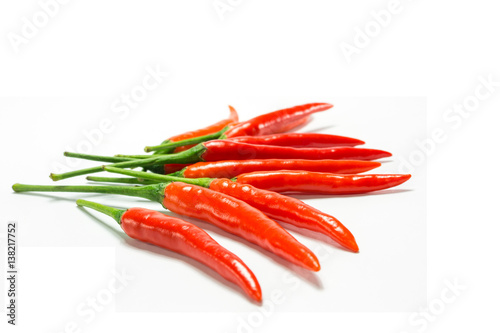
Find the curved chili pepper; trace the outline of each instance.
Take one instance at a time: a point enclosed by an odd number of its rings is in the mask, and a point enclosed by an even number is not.
[[[291,224],[301,228],[312,230],[326,235],[351,251],[358,252],[359,250],[353,235],[342,223],[335,218],[316,209],[308,205],[297,199],[291,198],[271,191],[263,190],[247,184],[236,183],[228,179],[209,179],[205,178],[191,179],[185,179],[172,176],[159,175],[150,173],[122,169],[110,167],[105,167],[106,171],[140,177],[147,181],[157,181],[166,182],[179,181],[210,188],[211,189],[229,195],[245,202],[258,209],[271,218]]]
[[[359,175],[323,173],[293,170],[284,170],[280,171],[270,171],[254,172],[240,175],[235,178],[238,183],[253,185],[258,188],[279,192],[300,192],[320,194],[360,194],[385,189],[399,185],[410,179],[411,175],[407,174],[367,174]]]
[[[183,140],[201,136],[212,133],[217,132],[221,130],[229,125],[237,123],[239,119],[237,112],[232,106],[229,106],[230,114],[229,118],[209,126],[205,128],[194,131],[188,132],[180,135],[174,136],[169,139],[170,142],[175,142]],[[184,151],[194,146],[195,145],[188,145],[186,146],[177,147],[174,151],[174,153]]]
[[[138,159],[111,164],[110,166],[125,168],[138,167],[149,167],[153,165],[161,165],[174,163],[185,164],[203,161],[240,160],[253,159],[310,159],[314,160],[327,159],[350,160],[370,160],[392,156],[392,154],[382,150],[363,148],[348,147],[330,148],[298,148],[260,145],[256,145],[234,142],[227,140],[214,140],[202,143],[186,151],[174,154],[160,155],[155,155],[149,158]],[[61,174],[51,174],[50,177],[55,181],[81,175],[103,171],[101,166],[72,171]]]
[[[221,130],[220,133],[214,133],[215,136],[209,135],[196,138],[196,143],[202,142],[219,138],[230,138],[240,136],[251,136],[281,133],[285,132],[300,125],[304,124],[312,113],[323,111],[334,106],[326,103],[311,103],[277,111],[265,114],[246,121],[238,123]],[[172,143],[167,143],[156,146],[148,146],[144,148],[145,152],[162,150],[173,147]],[[193,138],[185,144],[195,143]],[[177,142],[178,145],[183,142]]]
[[[172,176],[176,176],[190,178],[201,178],[205,177],[214,178],[232,178],[240,174],[258,171],[293,170],[298,170],[335,173],[340,174],[352,174],[359,173],[371,170],[380,166],[381,162],[370,161],[348,160],[314,160],[292,159],[252,159],[250,160],[235,160],[208,162],[200,162],[187,166],[180,171],[172,174]],[[168,174],[169,169],[165,169],[165,174]]]
[[[229,118],[225,119],[213,124],[203,128],[187,132],[177,135],[171,137],[163,142],[162,144],[166,144],[185,140],[199,137],[211,134],[220,131],[226,127],[231,124],[237,123],[239,119],[237,112],[232,106],[229,106],[230,113]],[[203,141],[199,141],[194,144],[191,144],[184,146],[175,147],[175,149],[168,149],[156,152],[155,154],[160,154],[176,152],[180,152],[188,149],[192,147],[196,144]],[[218,136],[214,137],[218,139]]]
[[[283,132],[287,125],[298,120],[299,119],[304,118],[314,113],[327,110],[333,107],[333,105],[326,103],[311,103],[292,107],[261,115],[246,121],[237,124],[225,132],[224,137],[229,138],[240,136],[253,136],[271,134]]]
[[[261,136],[249,136],[235,137],[227,140],[237,142],[261,145],[284,146],[299,148],[318,148],[337,147],[363,145],[366,142],[353,138],[334,135],[314,133],[286,133],[284,134],[276,134]]]
[[[292,225],[324,234],[346,248],[354,252],[358,252],[359,248],[352,233],[338,220],[334,217],[318,210],[297,199],[279,194],[275,192],[259,189],[250,185],[236,183],[228,179],[214,179],[210,184],[210,189],[232,196],[246,202],[252,206],[260,210],[270,217],[279,221],[286,222]]]
[[[231,106],[229,106],[230,114],[229,118],[225,119],[201,129],[191,131],[181,134],[170,137],[168,140],[175,142],[196,137],[213,133],[219,131],[227,126],[231,124],[237,123],[239,118],[236,110]]]
[[[56,192],[72,192],[105,193],[140,197],[159,202],[166,208],[176,213],[205,220],[227,231],[243,238],[297,265],[313,271],[318,271],[320,266],[316,256],[307,248],[274,221],[270,219],[260,211],[246,203],[233,197],[200,186],[178,182],[172,182],[138,187],[130,186],[50,186],[15,184],[11,187],[17,192],[37,191]]]
[[[94,209],[114,218],[129,237],[158,246],[192,258],[211,268],[227,280],[239,286],[253,299],[260,302],[262,298],[262,292],[258,281],[254,274],[241,259],[218,243],[202,229],[186,221],[173,217],[168,216],[152,210],[141,208],[130,208],[125,211],[85,200],[77,200],[78,205]]]

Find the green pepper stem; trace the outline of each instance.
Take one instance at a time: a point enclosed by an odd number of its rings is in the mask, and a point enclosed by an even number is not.
[[[175,148],[179,147],[193,144],[197,144],[203,142],[220,138],[228,128],[227,126],[221,130],[217,132],[206,135],[173,142],[164,143],[160,145],[154,146],[148,146],[144,148],[145,152],[157,151],[171,148]]]
[[[159,156],[149,155],[132,155],[116,154],[115,157],[133,159],[145,159],[153,157],[157,157]]]
[[[95,202],[87,201],[82,199],[78,199],[76,202],[78,206],[81,206],[90,208],[105,214],[111,217],[116,220],[120,225],[121,223],[121,219],[122,215],[127,211],[125,210],[119,209],[108,206],[103,205]]]
[[[134,160],[133,158],[112,156],[105,156],[93,155],[85,154],[70,152],[64,152],[64,156],[75,158],[90,160],[95,161],[106,162],[115,163],[127,161]]]
[[[110,164],[110,166],[124,168],[130,168],[142,166],[148,166],[156,164],[160,164],[160,165],[173,163],[186,164],[202,161],[201,155],[205,152],[206,148],[201,144],[190,149],[176,154],[160,155],[145,159],[138,159]],[[55,181],[81,175],[100,172],[103,171],[102,166],[99,166],[90,168],[72,171],[60,174],[51,174],[50,178]]]
[[[171,149],[159,150],[155,151],[154,150],[153,155],[162,154],[170,154],[174,152],[175,148],[169,148]],[[172,142],[169,140],[165,140],[160,144],[166,144]]]
[[[115,177],[117,178],[109,177],[103,177],[89,176],[85,178],[90,181],[101,182],[119,183],[132,184],[142,184],[140,185],[155,184],[160,182],[156,181],[155,181],[137,178],[121,177]]]
[[[13,184],[12,189],[16,192],[73,192],[96,193],[114,194],[138,197],[141,197],[153,201],[162,202],[164,197],[164,190],[165,184],[159,184],[144,186],[102,186],[84,185],[62,186],[40,185]]]
[[[212,178],[186,178],[178,177],[167,175],[161,175],[153,173],[147,172],[128,170],[106,166],[103,168],[107,171],[136,177],[141,178],[159,181],[162,182],[182,182],[199,186],[209,188],[210,184],[213,180]]]
[[[170,176],[178,177],[182,177],[183,179],[184,175],[184,170],[187,168],[182,168],[184,169],[168,174]]]

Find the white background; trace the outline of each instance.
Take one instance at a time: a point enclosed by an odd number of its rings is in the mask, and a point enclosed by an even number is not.
[[[73,313],[82,301],[103,289],[112,277],[110,266],[119,268],[120,258],[131,251],[137,260],[148,257],[191,273],[189,283],[204,283],[224,292],[224,300],[243,304],[247,299],[204,272],[178,259],[135,249],[72,204],[76,196],[13,196],[9,187],[13,182],[48,183],[47,173],[65,162],[60,152],[75,149],[86,140],[84,132],[97,128],[103,119],[110,119],[113,127],[98,144],[92,145],[92,153],[138,152],[144,145],[226,116],[225,104],[232,104],[240,111],[242,119],[285,106],[318,100],[335,103],[335,110],[309,124],[311,130],[328,125],[322,132],[345,134],[365,139],[372,147],[392,149],[397,156],[379,170],[386,172],[397,171],[398,157],[418,156],[419,144],[441,129],[445,135],[414,169],[415,177],[402,188],[411,191],[342,200],[359,203],[353,209],[321,206],[351,223],[368,248],[382,245],[365,230],[367,216],[360,210],[367,205],[378,211],[377,222],[388,216],[405,222],[415,217],[397,206],[426,188],[426,205],[411,207],[413,211],[427,211],[427,300],[432,309],[427,318],[420,315],[428,306],[415,298],[414,307],[392,312],[361,309],[322,308],[330,288],[329,275],[338,280],[349,276],[340,267],[374,254],[363,249],[359,256],[335,250],[320,274],[324,290],[318,291],[307,284],[286,303],[265,316],[255,312],[257,308],[178,312],[169,310],[124,312],[120,304],[129,289],[117,295],[116,300],[82,328],[87,332],[122,330],[236,332],[242,320],[265,318],[245,331],[251,332],[298,330],[365,332],[465,331],[497,328],[499,270],[492,262],[498,252],[498,219],[495,208],[498,156],[492,146],[498,139],[499,84],[470,111],[459,117],[446,110],[473,99],[484,77],[500,82],[497,12],[491,1],[457,2],[401,1],[399,12],[350,58],[350,63],[341,50],[342,42],[352,44],[359,30],[375,21],[370,13],[388,8],[388,1],[345,3],[326,1],[232,1],[232,10],[220,17],[210,1],[181,2],[167,1],[125,2],[72,1],[63,5],[50,21],[16,50],[7,36],[21,35],[25,16],[29,20],[42,9],[36,0],[1,4],[1,90],[2,198],[2,226],[9,220],[20,221],[19,235],[27,244],[20,249],[19,312],[20,325],[11,331],[62,332],[66,323],[79,318]],[[159,67],[170,75],[127,115],[112,108],[123,94],[127,94],[143,80],[149,68]],[[456,281],[467,288],[446,304],[440,301],[449,281]],[[287,269],[251,249],[247,261],[263,258],[265,267],[275,267],[279,275]],[[421,99],[393,97],[422,96],[427,98],[427,115],[418,115],[409,107]],[[311,305],[299,314],[288,307],[295,303]],[[199,301],[207,305],[210,300],[197,285],[192,293],[201,293]],[[107,202],[124,205],[138,202],[114,197]],[[213,233],[226,246],[238,244],[228,237]],[[415,130],[414,124],[427,118],[427,130]],[[363,287],[362,276],[355,276],[350,283]],[[390,96],[372,103],[365,96]],[[261,283],[271,288],[266,271]],[[393,118],[394,106],[406,105]],[[319,205],[334,199],[319,199],[311,202]],[[429,319],[416,325],[415,316]],[[309,245],[317,243],[310,238],[301,237]],[[355,299],[365,294],[352,294]]]

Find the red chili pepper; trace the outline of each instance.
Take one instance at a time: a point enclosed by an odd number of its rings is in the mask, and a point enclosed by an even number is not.
[[[188,179],[171,176],[159,175],[146,172],[127,170],[110,167],[106,167],[106,171],[139,177],[145,180],[153,181],[170,182],[179,180],[183,182],[205,187],[229,195],[245,202],[261,211],[271,218],[281,221],[303,228],[323,233],[351,251],[358,252],[358,247],[354,238],[350,231],[339,221],[335,218],[303,203],[302,201],[279,194],[275,192],[259,189],[251,185],[236,183],[228,179],[214,179],[206,178]]]
[[[228,140],[215,140],[202,143],[206,149],[199,155],[203,161],[211,161],[253,159],[309,159],[313,160],[330,159],[344,160],[348,159],[353,160],[371,160],[393,156],[390,153],[382,150],[363,148],[346,147],[330,148],[298,148],[277,146],[257,145],[235,142]]]
[[[307,122],[309,116],[313,113],[323,111],[334,106],[326,103],[313,103],[298,106],[269,113],[259,116],[244,122],[240,122],[211,135],[207,135],[189,139],[185,142],[167,143],[156,146],[149,146],[145,147],[145,152],[154,151],[161,151],[175,147],[181,144],[190,144],[203,142],[219,138],[230,138],[238,136],[253,136],[280,133],[288,131]]]
[[[361,145],[365,142],[354,138],[334,135],[313,133],[287,133],[283,134],[276,134],[261,136],[246,136],[231,138],[230,141],[261,145],[284,146],[299,148],[318,148],[337,147]]]
[[[253,185],[258,188],[279,192],[302,192],[320,194],[358,194],[385,189],[399,185],[410,179],[411,175],[407,174],[366,174],[360,175],[321,173],[295,170],[293,171],[284,170],[280,171],[270,171],[254,172],[240,175],[235,178],[238,183]]]
[[[261,288],[254,274],[241,259],[218,243],[202,229],[186,221],[173,217],[168,216],[152,210],[141,208],[133,208],[122,210],[83,200],[77,200],[77,205],[91,208],[113,217],[120,225],[126,234],[132,238],[159,246],[192,258],[211,268],[227,280],[239,286],[253,299],[260,302],[262,298]]]
[[[370,161],[348,160],[314,160],[292,159],[253,159],[249,160],[237,160],[206,162],[200,162],[187,166],[178,172],[171,175],[176,176],[190,178],[201,178],[205,177],[214,178],[232,178],[241,174],[257,171],[296,170],[336,173],[339,174],[354,174],[368,171],[380,166],[381,162]],[[169,174],[168,169],[165,169],[165,174]]]
[[[308,159],[317,160],[326,159],[349,160],[370,160],[392,156],[391,153],[381,150],[362,148],[347,147],[331,148],[298,148],[260,145],[256,145],[234,142],[227,140],[214,140],[202,143],[186,151],[174,154],[160,155],[154,155],[150,158],[139,159],[111,164],[110,166],[125,168],[137,167],[141,166],[145,167],[149,167],[153,165],[161,165],[175,163],[185,164],[206,161],[238,160],[257,159]],[[102,171],[102,167],[95,167],[73,171],[61,174],[51,174],[50,176],[54,181],[81,175],[98,172]]]
[[[333,105],[326,103],[311,103],[281,110],[261,115],[250,120],[238,123],[224,133],[225,138],[230,138],[240,136],[253,136],[271,134],[284,132],[284,129],[287,128],[290,123],[297,121],[314,113],[327,110],[333,107]]]
[[[233,197],[199,186],[178,182],[137,187],[125,186],[51,186],[14,184],[12,188],[17,192],[38,191],[59,192],[80,192],[117,194],[140,197],[159,202],[166,208],[176,213],[202,219],[211,223],[226,231],[241,237],[295,264],[310,270],[317,271],[321,268],[318,261],[314,254],[274,221],[270,219],[260,211],[246,203]]]

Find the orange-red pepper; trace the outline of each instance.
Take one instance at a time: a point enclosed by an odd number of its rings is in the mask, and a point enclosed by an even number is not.
[[[224,138],[231,138],[241,136],[253,136],[280,133],[287,131],[291,123],[298,122],[314,113],[327,110],[333,107],[333,105],[326,103],[310,103],[276,111],[258,116],[247,121],[241,122],[233,126],[224,133]]]
[[[412,177],[408,174],[365,174],[357,175],[324,173],[295,170],[283,170],[281,171],[262,171],[238,175],[235,179],[238,183],[254,185],[255,187],[278,192],[298,192],[320,194],[360,194],[390,188],[402,184]]]
[[[124,210],[114,208],[85,200],[77,200],[77,205],[91,208],[113,217],[118,222],[125,233],[132,238],[159,246],[192,258],[204,264],[214,270],[224,278],[242,288],[248,296],[257,301],[262,301],[262,292],[258,281],[254,274],[241,259],[218,243],[202,229],[186,221],[151,210],[142,208],[131,208]]]
[[[359,248],[352,233],[336,218],[312,207],[297,199],[279,194],[275,192],[259,189],[253,186],[243,184],[231,181],[228,179],[214,179],[210,184],[210,189],[227,194],[246,202],[252,206],[260,210],[270,217],[276,220],[288,223],[295,226],[324,234],[346,248],[354,252],[358,252]]]
[[[169,138],[165,143],[172,142],[176,142],[197,137],[217,132],[221,130],[229,125],[238,123],[239,118],[237,112],[232,106],[229,106],[230,114],[229,118],[218,122],[204,128],[188,132],[178,135]],[[175,148],[174,153],[184,151],[194,146],[194,144],[188,145]]]

